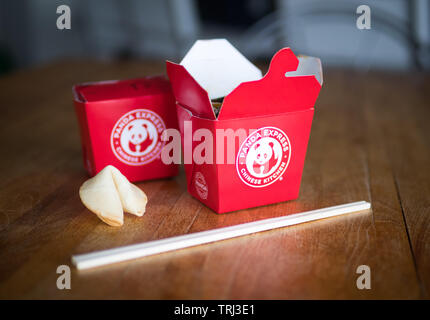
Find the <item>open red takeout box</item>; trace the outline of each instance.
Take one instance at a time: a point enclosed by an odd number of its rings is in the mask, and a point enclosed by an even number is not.
[[[294,199],[298,197],[301,178],[314,110],[314,105],[322,85],[322,71],[320,59],[311,57],[296,57],[290,48],[281,49],[273,57],[267,74],[263,77],[260,71],[224,39],[197,41],[179,64],[167,61],[166,66],[176,100],[176,107],[182,139],[188,190],[193,196],[218,213],[222,213]],[[212,106],[223,99],[219,112]],[[209,146],[211,141],[213,146],[213,155],[210,147],[202,149],[202,142]]]

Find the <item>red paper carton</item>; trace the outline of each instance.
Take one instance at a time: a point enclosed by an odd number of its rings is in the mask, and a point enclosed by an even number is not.
[[[136,181],[173,176],[178,173],[178,164],[164,164],[160,159],[161,150],[165,143],[161,139],[162,132],[168,128],[177,128],[177,118],[174,109],[175,101],[169,81],[165,78],[156,76],[138,79],[79,84],[73,87],[75,110],[79,121],[84,163],[85,168],[92,177],[107,165],[112,165],[119,169],[130,181]]]
[[[285,48],[276,53],[271,62],[269,70],[265,76],[224,39],[197,41],[179,65],[168,61],[166,67],[177,103],[178,119],[182,137],[188,192],[218,213],[222,213],[294,199],[298,197],[301,178],[314,110],[314,106],[322,84],[322,70],[320,60],[312,57],[296,57],[290,48]],[[195,155],[201,152],[202,136],[207,144],[213,143],[214,154],[213,161],[197,161]],[[214,110],[217,99],[224,97],[218,115]],[[186,157],[191,151],[193,156],[187,165]],[[204,150],[204,158],[209,150]],[[229,162],[226,156],[234,159]]]

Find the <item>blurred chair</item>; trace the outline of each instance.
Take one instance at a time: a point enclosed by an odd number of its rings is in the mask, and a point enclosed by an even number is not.
[[[371,30],[359,30],[356,26],[356,20],[359,15],[355,11],[364,2],[355,0],[277,0],[277,11],[263,19],[248,30],[241,40],[243,50],[254,56],[266,55],[271,48],[278,48],[286,45],[291,47],[297,53],[319,56],[326,65],[343,66],[351,66],[365,70],[372,67],[393,69],[422,68],[429,68],[429,4],[427,0],[377,0],[367,3],[371,9]]]

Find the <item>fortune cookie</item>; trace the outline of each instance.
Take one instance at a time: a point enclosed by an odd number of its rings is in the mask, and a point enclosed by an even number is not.
[[[95,176],[83,183],[79,190],[79,194],[82,202],[87,208],[98,216],[104,222],[112,226],[123,226],[123,215],[124,211],[141,217],[145,212],[147,201],[147,196],[141,189],[129,182],[125,176],[115,167],[108,165]]]

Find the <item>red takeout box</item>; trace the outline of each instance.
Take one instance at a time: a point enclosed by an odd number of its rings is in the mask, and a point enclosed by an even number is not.
[[[290,48],[285,48],[277,52],[272,59],[269,70],[265,76],[223,38],[214,40],[197,41],[179,64],[167,61],[166,66],[177,103],[177,114],[183,142],[184,159],[189,150],[200,152],[202,140],[213,139],[214,150],[213,163],[197,161],[194,157],[185,166],[188,190],[193,196],[218,213],[222,213],[294,199],[298,197],[301,178],[314,110],[314,105],[322,85],[322,70],[320,60],[312,57],[296,57]],[[218,116],[211,103],[224,97]],[[217,136],[218,131],[225,132],[230,129],[236,134],[232,140],[231,135]],[[193,136],[199,129],[203,129],[197,137]],[[236,143],[228,144],[228,138]],[[192,141],[192,145],[187,146],[187,141]],[[228,148],[234,151],[233,158]],[[206,136],[210,132],[214,138]],[[234,159],[230,163],[227,157]]]
[[[165,143],[161,139],[162,132],[167,128],[177,128],[177,122],[176,113],[171,111],[174,109],[175,101],[169,81],[163,77],[158,76],[138,79],[79,84],[73,87],[75,109],[79,122],[83,153],[84,165],[90,175],[95,175],[107,165],[112,165],[119,169],[130,181],[136,181],[173,176],[177,174],[178,164],[164,164],[160,157],[161,150]]]

